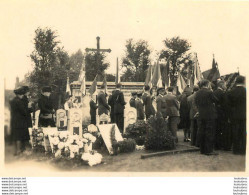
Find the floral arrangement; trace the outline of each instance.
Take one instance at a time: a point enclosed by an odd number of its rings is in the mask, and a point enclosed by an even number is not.
[[[135,140],[138,146],[139,145],[144,145],[145,138],[146,134],[146,130],[148,125],[146,121],[142,120],[138,120],[136,123],[132,124],[129,125],[126,129],[126,131],[124,137],[129,138],[135,139]]]
[[[91,150],[92,149],[91,145],[96,141],[96,137],[89,133],[85,133],[82,138],[78,135],[72,135],[67,131],[62,131],[58,132],[54,132],[48,133],[50,144],[55,158],[64,158],[68,159],[75,160],[81,159],[86,162],[91,166],[101,163],[102,159],[102,156],[96,152]],[[91,155],[86,155],[86,153],[88,153]]]
[[[145,149],[148,150],[167,150],[174,149],[175,147],[175,140],[170,131],[168,130],[167,123],[161,115],[157,115],[153,117],[152,117],[148,120],[147,133],[145,141]]]
[[[116,155],[119,153],[123,153],[132,152],[134,151],[136,147],[136,143],[134,139],[129,138],[127,139],[122,140],[124,141],[119,141],[117,142],[116,138],[115,140],[115,126],[113,126],[111,130],[111,139],[113,150],[113,154]]]
[[[30,139],[33,150],[42,150],[43,152],[44,148],[44,134],[42,130],[43,129],[39,129],[35,127],[31,128],[29,128]]]

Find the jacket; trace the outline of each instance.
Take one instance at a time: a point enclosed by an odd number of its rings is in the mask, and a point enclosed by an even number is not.
[[[143,104],[141,99],[138,99],[136,102],[137,115],[137,119],[140,120],[144,120],[144,111]]]
[[[121,90],[116,90],[113,95],[114,105],[114,114],[123,114],[124,112],[124,110],[126,102],[124,101],[124,97],[123,92],[119,91]]]
[[[162,96],[159,94],[156,100],[157,106],[157,113],[161,113],[164,118],[168,117],[167,116],[166,111],[166,101],[164,97],[165,96]]]
[[[194,120],[196,118],[194,117],[198,111],[195,101],[196,93],[195,93],[193,94],[188,97],[187,98],[188,107],[190,108],[190,113],[189,111],[190,119],[190,120]]]
[[[172,94],[168,94],[164,97],[166,104],[166,115],[170,117],[173,116],[180,116],[179,112],[180,106],[176,96]]]
[[[102,115],[103,113],[108,114],[108,112],[110,109],[110,107],[108,106],[105,93],[102,91],[101,90],[98,94],[97,98],[98,102],[98,115]]]
[[[152,99],[150,95],[146,93],[144,93],[142,97],[143,103],[143,104],[145,107],[145,112],[146,116],[154,115],[155,113],[154,107],[153,107],[152,103]]]

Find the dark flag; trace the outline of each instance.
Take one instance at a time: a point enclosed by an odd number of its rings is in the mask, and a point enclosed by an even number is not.
[[[97,74],[92,84],[89,89],[89,91],[90,95],[94,94],[95,90],[96,92],[97,86],[97,80],[98,76]]]

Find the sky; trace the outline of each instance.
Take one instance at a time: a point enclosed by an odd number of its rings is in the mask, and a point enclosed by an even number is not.
[[[238,71],[239,68],[240,73],[246,75],[247,65],[249,61],[249,2],[185,1],[147,0],[101,0],[84,0],[79,1],[73,0],[69,1],[65,0],[31,0],[0,0],[0,59],[1,77],[6,77],[6,89],[14,89],[15,80],[17,76],[23,79],[25,74],[33,69],[29,56],[34,49],[33,39],[35,34],[35,30],[39,27],[43,28],[48,27],[57,32],[60,43],[69,54],[75,53],[79,48],[84,52],[86,47],[91,48],[96,48],[96,37],[100,35],[100,48],[106,49],[110,48],[113,52],[107,54],[107,59],[111,64],[107,72],[115,74],[116,58],[120,60],[125,53],[125,44],[126,40],[132,38],[136,40],[142,39],[148,41],[150,47],[153,51],[151,58],[155,60],[155,52],[164,49],[163,39],[178,36],[191,42],[191,52],[196,52],[199,60],[201,72],[211,68],[213,53],[218,64],[221,75]]]

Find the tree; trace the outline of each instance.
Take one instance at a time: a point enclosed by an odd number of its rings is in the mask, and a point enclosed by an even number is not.
[[[105,59],[106,57],[104,53],[91,52],[87,52],[85,60],[86,60],[86,65],[85,69],[86,73],[86,81],[93,81],[97,73],[98,74],[101,76],[102,79],[105,70],[110,66],[109,62],[106,62]]]
[[[78,80],[79,74],[82,67],[83,62],[84,58],[84,56],[81,50],[80,49],[75,53],[73,53],[70,57],[69,62],[70,66],[69,75],[69,79],[70,81],[74,81]]]
[[[125,44],[126,49],[125,53],[125,57],[122,58],[122,65],[121,63],[122,68],[125,68],[124,74],[122,75],[121,80],[124,81],[135,81],[140,82],[138,81],[144,82],[146,77],[146,71],[148,67],[151,62],[150,58],[151,51],[148,44],[146,40],[140,40],[136,42],[135,43],[133,39],[130,39],[126,41],[126,46]]]
[[[35,46],[34,50],[30,56],[34,66],[34,70],[28,74],[28,78],[31,88],[35,95],[39,95],[38,94],[43,86],[53,86],[56,97],[56,102],[60,105],[60,104],[65,93],[66,85],[66,80],[69,70],[70,70],[69,57],[68,53],[64,49],[63,47],[59,47],[59,42],[57,39],[57,33],[48,28],[43,29],[39,28],[35,31],[34,46]]]
[[[180,72],[184,74],[186,76],[187,69],[189,68],[191,64],[190,59],[190,54],[187,53],[191,47],[190,43],[188,41],[177,36],[170,39],[167,38],[163,41],[165,45],[166,49],[162,50],[160,54],[160,59],[165,59],[167,62],[169,59],[169,64],[170,64],[169,68],[170,74],[171,84],[172,86],[176,85],[177,78],[178,76],[178,72]]]
[[[115,75],[111,74],[106,74],[106,78],[107,82],[115,82]]]

